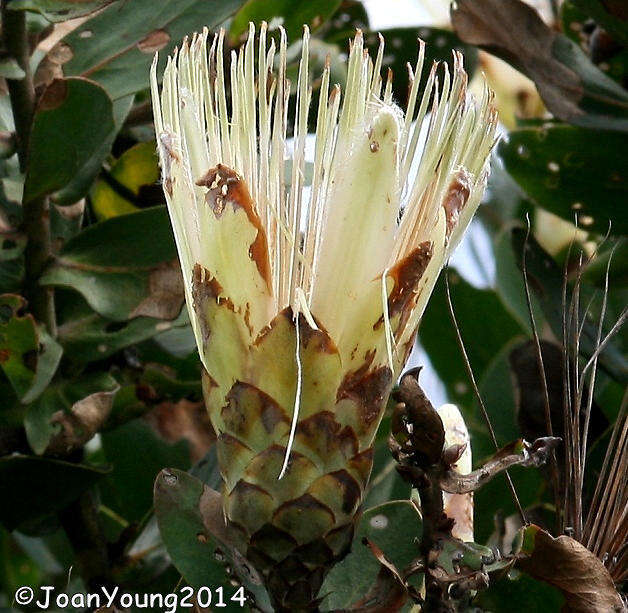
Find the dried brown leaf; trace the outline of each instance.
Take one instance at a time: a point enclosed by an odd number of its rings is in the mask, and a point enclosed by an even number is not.
[[[561,590],[566,600],[564,611],[571,613],[606,613],[627,611],[607,569],[596,556],[577,541],[567,536],[555,538],[537,526],[531,525],[524,529],[523,546],[518,555],[518,566],[528,574]]]
[[[178,260],[158,265],[150,274],[148,284],[149,295],[130,313],[130,318],[142,316],[151,317],[159,319],[173,319],[178,316],[184,301],[184,290],[183,279]]]
[[[117,389],[93,393],[74,404],[69,411],[58,410],[50,419],[51,424],[59,424],[60,430],[51,438],[45,453],[55,455],[60,454],[64,455],[75,449],[81,447],[87,442],[101,429],[110,413]]]
[[[518,0],[459,0],[456,7],[452,11],[452,23],[457,33],[465,42],[480,46],[502,57],[531,77],[536,84],[540,94],[547,106],[555,115],[566,119],[583,113],[577,105],[583,94],[582,84],[577,74],[552,56],[552,48],[558,34],[548,27],[533,8]]]

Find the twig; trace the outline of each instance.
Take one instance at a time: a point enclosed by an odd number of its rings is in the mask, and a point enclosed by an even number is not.
[[[14,120],[18,156],[21,172],[27,170],[29,141],[35,108],[35,93],[32,74],[29,62],[29,46],[26,25],[25,11],[8,9],[8,0],[2,0],[1,8],[2,20],[2,40],[6,53],[15,60],[24,73],[22,79],[7,79],[8,88]],[[53,289],[39,286],[39,278],[52,253],[50,230],[49,205],[47,197],[40,197],[28,202],[23,202],[23,227],[28,240],[24,253],[25,267],[24,293],[29,302],[30,310],[38,320],[44,323],[52,335],[56,335],[56,324]]]
[[[7,0],[2,0],[2,34],[5,50],[9,57],[13,58],[24,73],[23,79],[7,79],[7,83],[14,117],[18,156],[22,173],[26,170],[28,144],[35,105],[35,91],[29,61],[29,47],[26,26],[25,11],[17,10],[9,10]]]
[[[496,450],[499,450],[499,445],[486,408],[478,388],[462,337],[461,332],[455,314],[451,298],[448,275],[448,264],[445,268],[444,275],[447,301],[450,317],[455,330],[457,339],[470,382],[474,391],[475,396],[479,404],[491,438]],[[524,524],[528,523],[513,483],[509,473],[505,470],[505,475],[514,501],[520,515],[521,519]]]

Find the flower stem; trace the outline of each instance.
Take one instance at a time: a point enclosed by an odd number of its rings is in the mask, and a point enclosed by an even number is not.
[[[28,162],[28,150],[30,134],[35,110],[35,91],[29,62],[30,56],[25,11],[8,9],[8,0],[2,0],[2,41],[8,56],[15,60],[24,73],[21,79],[7,79],[8,88],[14,120],[18,157],[21,171],[26,173]],[[53,290],[39,286],[39,278],[52,254],[50,228],[49,206],[48,197],[40,197],[23,203],[23,228],[28,240],[24,253],[25,267],[24,293],[29,302],[30,309],[36,318],[45,324],[52,335],[56,334],[56,325]]]

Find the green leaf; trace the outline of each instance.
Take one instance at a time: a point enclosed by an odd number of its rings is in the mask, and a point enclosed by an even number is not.
[[[512,375],[508,358],[512,349],[524,339],[518,335],[505,345],[495,356],[484,370],[479,381],[479,388],[497,438],[499,446],[505,444],[522,436],[518,425]],[[485,542],[494,531],[496,514],[506,517],[518,512],[504,473],[500,474],[474,492],[474,539],[479,542]],[[523,507],[527,508],[539,502],[539,497],[543,490],[543,477],[538,469],[514,466],[509,472]],[[466,420],[470,431],[474,464],[476,468],[485,460],[495,453],[495,447],[490,437],[479,406],[475,403],[472,415]]]
[[[343,0],[338,9],[320,28],[317,32],[317,38],[324,40],[327,43],[336,43],[344,49],[347,45],[347,41],[355,35],[356,28],[364,32],[369,30],[369,19],[367,11],[363,3],[359,0]]]
[[[97,181],[91,191],[91,200],[94,211],[99,219],[105,219],[138,210],[138,206],[134,203],[140,193],[142,187],[153,185],[159,180],[158,160],[154,141],[138,143],[126,151],[113,164],[109,173],[110,178]],[[111,184],[113,179],[118,185],[117,191]]]
[[[263,21],[272,24],[282,25],[286,31],[289,43],[292,43],[301,38],[304,24],[308,25],[311,31],[315,31],[319,27],[340,7],[341,0],[248,0],[236,14],[231,23],[229,35],[233,44],[237,44],[241,36],[247,32],[249,22],[259,25]]]
[[[382,504],[386,502],[397,500],[406,500],[410,498],[411,489],[409,484],[400,476],[396,469],[397,464],[392,457],[388,445],[388,439],[390,432],[390,418],[386,415],[379,426],[374,445],[374,458],[373,467],[363,503],[363,508],[368,508]]]
[[[26,304],[25,300],[20,296],[9,294],[0,295],[0,366],[23,403],[31,402],[40,395],[53,377],[61,358],[62,350],[61,346],[49,336],[43,328],[37,326],[34,318],[29,314],[19,314]]]
[[[115,3],[76,29],[63,39],[73,53],[73,57],[63,66],[65,74],[88,77],[101,84],[107,91],[113,100],[147,89],[150,65],[155,51],[160,51],[160,75],[165,65],[165,58],[181,41],[183,37],[206,26],[213,30],[241,6],[243,0],[181,0],[156,4],[153,0],[134,0]]]
[[[365,595],[369,588],[374,583],[381,565],[363,542],[364,537],[381,548],[386,556],[397,568],[402,569],[419,556],[418,540],[422,533],[422,525],[420,516],[414,505],[409,501],[393,501],[371,508],[364,512],[358,524],[351,552],[345,559],[332,568],[321,589],[320,595],[328,594],[324,601],[325,609],[345,609]]]
[[[628,198],[628,184],[625,170],[628,166],[628,136],[614,132],[598,132],[570,126],[555,126],[546,128],[528,128],[511,132],[507,140],[500,143],[499,152],[509,173],[538,205],[572,223],[577,216],[579,227],[601,233],[607,233],[611,219],[613,234],[628,234],[628,214],[625,204]]]
[[[494,357],[509,340],[523,332],[523,328],[504,307],[496,293],[488,289],[477,289],[453,273],[450,277],[450,287],[453,306],[473,371],[477,379],[480,378]],[[474,404],[474,398],[457,341],[455,331],[449,317],[444,283],[442,277],[437,284],[422,320],[419,332],[419,340],[427,352],[431,362],[446,387],[449,401],[461,405],[467,410]]]
[[[488,589],[480,591],[473,603],[487,611],[506,611],[513,610],[513,604],[516,603],[516,609],[522,611],[561,611],[564,599],[560,592],[556,589],[523,573],[512,572],[504,574],[496,573],[491,579]]]
[[[185,308],[176,320],[170,321],[161,320],[148,317],[138,317],[127,322],[119,322],[104,318],[87,307],[75,319],[69,320],[58,328],[59,334],[58,338],[69,358],[80,363],[85,363],[103,360],[124,348],[156,336],[173,329],[178,329],[190,325]]]
[[[169,221],[165,207],[155,207],[109,219],[89,227],[66,244],[61,251],[56,261],[42,277],[41,284],[68,287],[80,292],[95,311],[110,319],[121,321],[141,316],[172,320],[179,315],[183,301],[183,284]]]
[[[59,460],[16,454],[0,458],[0,497],[4,502],[0,507],[0,522],[7,530],[11,531],[29,522],[34,522],[63,509],[104,476],[110,469],[71,463]]]
[[[162,468],[172,466],[183,469],[188,469],[191,463],[188,443],[184,440],[171,444],[159,438],[147,423],[140,419],[136,419],[116,429],[101,433],[102,446],[106,457],[113,465],[113,470],[101,486],[103,503],[129,521],[140,521],[151,508],[153,500],[153,484],[156,476]]]
[[[409,78],[407,63],[410,63],[414,72],[419,47],[418,38],[422,39],[426,44],[424,65],[418,97],[420,102],[424,84],[434,61],[448,63],[451,72],[453,63],[452,56],[452,49],[460,50],[464,55],[465,69],[470,79],[476,70],[478,60],[477,51],[473,46],[465,44],[451,31],[439,28],[427,27],[400,27],[380,31],[385,39],[385,48],[383,66],[383,78],[385,84],[386,78],[386,69],[390,68],[393,72],[393,92],[395,100],[405,108],[408,96]],[[365,42],[371,53],[372,57],[376,57],[379,41],[377,33],[372,32],[366,35]]]
[[[72,204],[85,195],[102,162],[108,153],[116,132],[113,116],[112,101],[102,87],[88,80],[79,78],[54,79],[44,92],[36,109],[30,141],[30,154],[24,189],[24,201],[28,202],[40,196],[51,194],[73,183],[73,189],[67,189],[55,199],[60,204]]]
[[[522,272],[517,266],[517,259],[513,252],[510,231],[503,231],[494,238],[494,253],[496,269],[495,280],[495,290],[505,306],[526,332],[530,334],[532,333],[529,311],[525,291],[524,278]],[[537,328],[541,329],[543,322],[542,312],[537,298],[530,289],[533,312]]]
[[[544,251],[531,235],[526,250],[526,259],[529,282],[531,287],[538,299],[547,321],[556,337],[561,340],[562,336],[563,307],[562,303],[563,273],[552,257]],[[599,366],[618,382],[626,382],[628,378],[628,366],[618,339],[612,339],[599,356]],[[588,319],[582,322],[582,331],[580,335],[579,348],[582,355],[590,357],[594,350],[598,322],[594,321],[590,313]],[[512,231],[513,250],[520,266],[527,232],[519,227]],[[571,303],[572,291],[568,286],[566,298],[567,309]],[[608,324],[604,329],[608,332]],[[585,287],[582,293],[584,298]],[[586,308],[581,304],[582,309]]]
[[[41,14],[50,21],[55,22],[59,22],[84,16],[89,14],[111,3],[116,0],[12,0],[9,5],[10,10],[24,10],[35,11]]]

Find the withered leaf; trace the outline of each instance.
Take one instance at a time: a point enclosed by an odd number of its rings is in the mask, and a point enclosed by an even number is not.
[[[118,388],[112,390],[93,393],[74,404],[69,411],[58,410],[50,420],[52,424],[57,424],[61,427],[58,432],[52,437],[46,450],[47,454],[66,454],[73,450],[83,446],[87,442],[101,429],[110,413]]]
[[[537,526],[531,525],[523,530],[523,544],[518,556],[517,565],[528,574],[561,590],[566,600],[564,611],[571,613],[607,613],[625,611],[624,604],[607,569],[596,556],[577,541],[565,535],[555,538]]]
[[[129,318],[143,316],[169,320],[174,319],[180,312],[184,299],[184,284],[178,260],[160,264],[151,271],[148,281],[148,294],[131,313]]]
[[[463,41],[479,46],[507,61],[534,81],[543,100],[548,108],[556,117],[577,125],[610,129],[628,130],[628,93],[592,64],[577,45],[566,37],[547,26],[533,8],[520,0],[458,0],[452,8],[451,17],[454,30]]]

